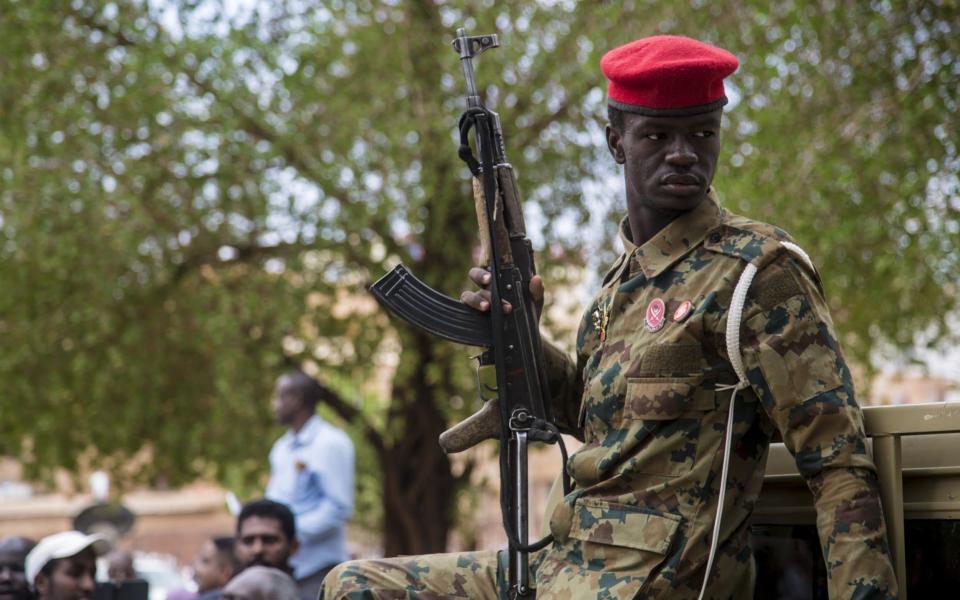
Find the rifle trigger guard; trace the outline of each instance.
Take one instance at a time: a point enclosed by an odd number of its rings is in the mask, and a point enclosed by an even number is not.
[[[498,398],[498,389],[482,383],[480,376],[480,369],[484,364],[482,355],[478,355],[471,358],[478,359],[475,369],[475,379],[478,399],[484,402]],[[484,390],[494,393],[494,395],[489,397],[484,397]]]

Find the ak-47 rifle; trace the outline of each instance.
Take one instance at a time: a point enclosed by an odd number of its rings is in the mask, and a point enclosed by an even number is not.
[[[459,120],[460,143],[459,156],[471,170],[481,242],[491,275],[489,313],[482,313],[436,291],[414,277],[403,265],[398,265],[369,288],[378,301],[396,315],[438,337],[485,349],[479,358],[481,365],[496,365],[496,397],[486,401],[478,413],[441,435],[440,442],[446,452],[458,452],[492,437],[500,438],[501,506],[504,527],[509,543],[508,595],[512,598],[531,598],[536,594],[529,581],[529,553],[543,548],[553,540],[550,535],[533,544],[528,542],[527,451],[529,442],[559,443],[566,465],[566,451],[556,427],[551,423],[550,402],[536,307],[529,290],[531,278],[536,274],[531,243],[527,240],[515,174],[506,157],[499,116],[484,106],[476,88],[472,59],[484,51],[500,46],[497,35],[467,36],[461,27],[452,46],[458,52],[467,87],[467,109]],[[501,300],[512,304],[512,312],[503,313]],[[569,492],[568,478],[564,475],[564,492]],[[470,145],[471,129],[477,156]]]

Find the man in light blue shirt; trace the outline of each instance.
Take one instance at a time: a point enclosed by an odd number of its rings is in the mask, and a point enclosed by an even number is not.
[[[305,597],[316,598],[323,578],[330,569],[349,558],[346,545],[346,524],[352,512],[354,489],[354,448],[347,434],[315,415],[315,407],[325,391],[316,380],[299,370],[286,373],[278,379],[271,405],[277,421],[289,427],[289,431],[276,441],[270,453],[271,476],[266,492],[267,498],[287,505],[294,512],[299,549],[290,559],[301,594]]]

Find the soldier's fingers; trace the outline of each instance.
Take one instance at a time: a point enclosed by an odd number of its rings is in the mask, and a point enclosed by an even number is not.
[[[460,299],[464,304],[482,312],[488,311],[490,307],[490,292],[486,290],[481,290],[477,291],[466,291],[461,294]],[[501,300],[503,311],[506,315],[512,311],[512,305],[505,301]]]
[[[538,306],[542,306],[544,299],[544,286],[542,278],[538,275],[534,275],[531,279],[529,286],[530,293],[533,300]]]
[[[491,275],[487,269],[480,267],[474,267],[469,270],[468,275],[471,280],[476,284],[480,286],[485,287],[489,284]]]
[[[490,304],[490,293],[485,290],[481,290],[477,291],[466,291],[461,294],[460,298],[461,302],[479,311],[488,311]]]
[[[535,309],[536,315],[538,323],[542,312],[544,301],[544,286],[541,276],[536,275],[531,278],[529,285],[529,290]]]
[[[482,267],[474,267],[469,270],[468,275],[473,282],[484,289],[477,291],[468,291],[461,294],[461,302],[481,311],[485,311],[489,309],[490,305],[490,292],[486,289],[491,280],[491,275],[489,271]],[[508,302],[502,301],[503,313],[510,313],[512,310],[512,305]]]

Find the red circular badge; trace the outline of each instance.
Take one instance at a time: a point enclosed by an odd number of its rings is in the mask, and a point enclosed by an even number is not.
[[[645,328],[650,332],[655,332],[660,330],[664,325],[666,317],[665,313],[666,309],[665,305],[662,299],[656,298],[649,303],[646,310],[645,321]]]
[[[672,316],[672,320],[675,322],[680,322],[687,318],[692,311],[693,305],[691,301],[685,300],[677,307]]]

